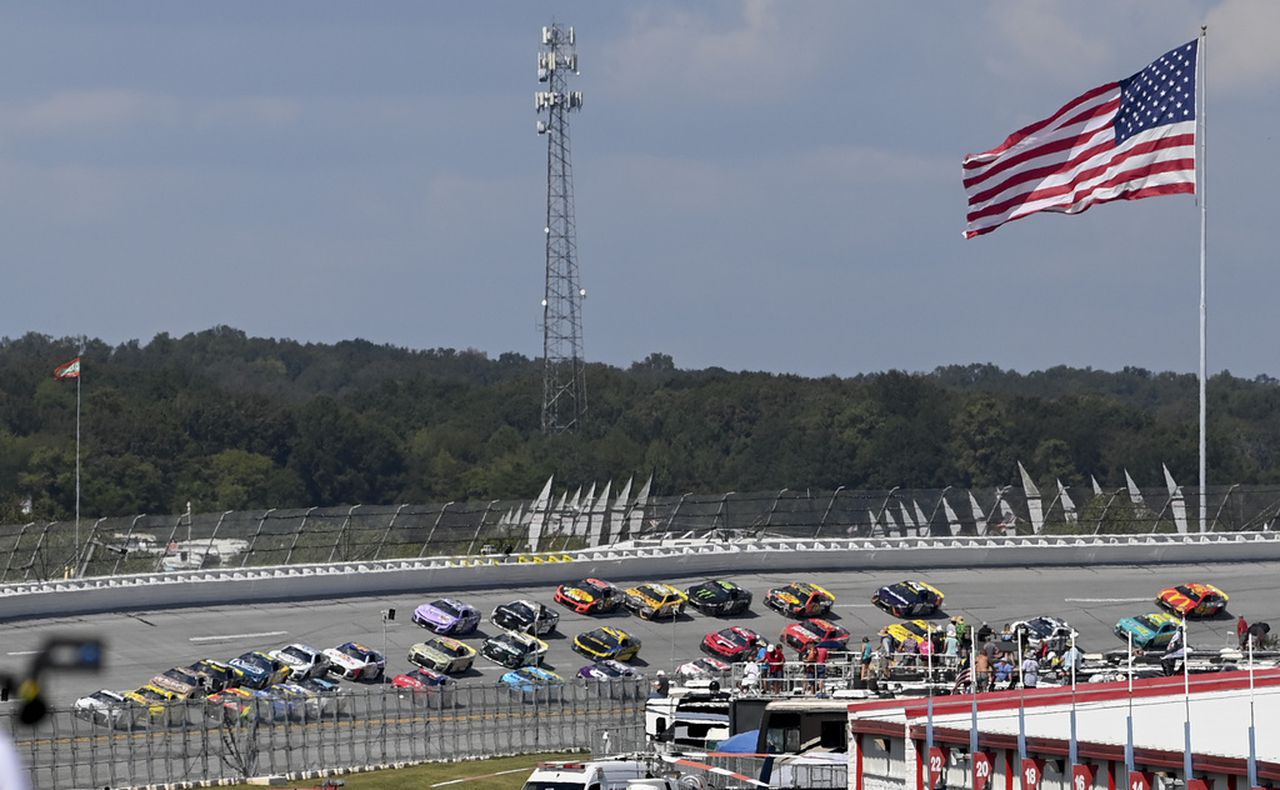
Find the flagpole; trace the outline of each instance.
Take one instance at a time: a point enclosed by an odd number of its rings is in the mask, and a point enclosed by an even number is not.
[[[1022,631],[1018,630],[1016,643],[1018,654],[1018,658],[1020,695],[1018,711],[1018,736],[1017,743],[1020,761],[1026,760],[1027,754],[1025,731],[1025,672],[1022,665],[1024,661],[1022,639]]]
[[[1258,786],[1256,757],[1255,725],[1254,708],[1255,700],[1253,646],[1252,638],[1248,638],[1248,645],[1250,704],[1250,720],[1248,732],[1248,745],[1249,749],[1247,769],[1248,781],[1251,788]]]
[[[1200,210],[1200,286],[1199,331],[1200,350],[1199,359],[1199,528],[1202,533],[1207,531],[1207,434],[1206,427],[1207,321],[1206,230],[1206,158],[1205,119],[1207,82],[1205,78],[1207,74],[1205,51],[1207,26],[1201,25],[1197,58],[1200,74],[1197,84],[1201,110],[1197,113],[1199,152],[1200,178],[1196,188]]]
[[[81,473],[80,464],[81,438],[81,393],[82,363],[77,372],[76,380],[77,386],[76,427],[76,457],[75,480],[75,561],[78,566],[80,550],[80,505],[81,483],[80,477]],[[83,343],[80,350],[83,356]]]
[[[1076,661],[1078,660],[1076,650],[1076,632],[1072,629],[1071,638],[1071,654],[1070,679],[1072,695],[1070,714],[1069,762],[1073,766],[1078,763],[1077,728],[1076,693]]]
[[[1190,650],[1185,617],[1181,624],[1182,634],[1183,670],[1184,680],[1184,768],[1185,775],[1184,786],[1193,778],[1193,766],[1190,707],[1189,680],[1189,662]]]
[[[1126,740],[1125,751],[1126,785],[1134,769],[1133,716],[1132,718],[1133,702],[1133,639],[1132,632],[1127,632],[1128,694],[1128,709],[1126,719]]]
[[[929,644],[929,651],[927,659],[928,690],[926,732],[926,760],[931,755],[933,744],[933,666],[932,659],[934,651],[934,644],[932,638],[932,623],[926,626],[926,638]]]

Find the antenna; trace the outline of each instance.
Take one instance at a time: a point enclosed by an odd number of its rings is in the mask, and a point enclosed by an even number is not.
[[[581,303],[587,291],[579,286],[572,173],[570,154],[569,114],[583,106],[582,92],[568,90],[568,77],[579,74],[574,29],[554,24],[542,28],[542,45],[537,58],[538,81],[546,84],[546,89],[535,92],[535,110],[541,116],[537,123],[537,133],[547,137],[547,193],[545,235],[545,294],[542,301],[544,345],[543,401],[541,418],[543,433],[552,434],[576,431],[582,424],[587,408],[582,342]]]

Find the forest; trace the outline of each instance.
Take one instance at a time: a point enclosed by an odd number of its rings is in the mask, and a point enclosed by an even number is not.
[[[273,507],[531,497],[551,473],[565,483],[654,475],[654,494],[774,489],[990,486],[1016,482],[1019,460],[1037,480],[1123,485],[1123,469],[1157,483],[1163,461],[1179,480],[1194,486],[1197,460],[1196,376],[1128,368],[1116,372],[1058,367],[1024,374],[985,364],[819,378],[720,369],[680,370],[671,354],[655,353],[624,368],[594,363],[587,367],[589,418],[579,434],[546,436],[540,432],[541,362],[518,354],[446,349],[414,350],[356,340],[323,344],[251,337],[233,328],[219,327],[175,338],[163,333],[146,342],[86,342],[82,370],[82,512],[87,517],[181,512],[189,501],[197,512]],[[29,334],[0,341],[0,522],[64,518],[74,512],[76,381],[54,380],[52,369],[78,355],[78,340]],[[1244,380],[1222,372],[1208,382],[1210,484],[1280,481],[1280,382],[1267,376]]]

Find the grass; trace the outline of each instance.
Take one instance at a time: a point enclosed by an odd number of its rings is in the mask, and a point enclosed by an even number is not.
[[[499,758],[481,759],[450,763],[432,763],[400,769],[391,769],[333,777],[344,782],[343,790],[398,790],[402,788],[415,788],[427,790],[436,783],[462,779],[467,780],[443,789],[463,787],[467,790],[519,790],[536,764],[542,761],[584,759],[584,754],[556,754],[552,753]],[[323,785],[324,779],[288,783],[276,787],[295,788],[314,788]],[[237,788],[249,788],[254,786],[241,785]],[[493,776],[506,771],[513,772]]]

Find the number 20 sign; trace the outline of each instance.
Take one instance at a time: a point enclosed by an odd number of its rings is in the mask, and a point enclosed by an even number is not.
[[[974,790],[986,790],[991,780],[993,764],[992,758],[989,753],[978,751],[973,757],[973,786]]]

